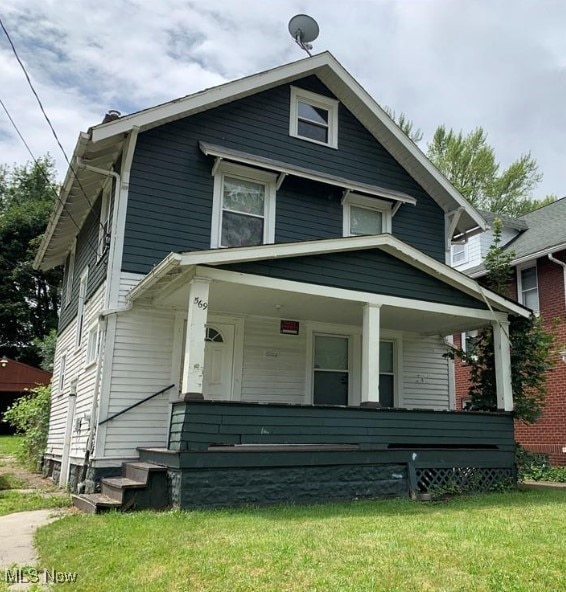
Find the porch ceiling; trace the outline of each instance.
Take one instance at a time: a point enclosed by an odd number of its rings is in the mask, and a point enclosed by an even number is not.
[[[363,302],[347,301],[332,298],[279,290],[218,281],[214,281],[211,285],[209,300],[209,313],[214,313],[278,317],[289,320],[311,321],[325,323],[354,325],[362,327]],[[485,320],[469,318],[435,312],[429,312],[384,305],[381,311],[381,329],[426,334],[439,334],[444,335],[476,329],[486,324]],[[153,302],[159,306],[184,310],[187,306],[189,291],[188,281]]]

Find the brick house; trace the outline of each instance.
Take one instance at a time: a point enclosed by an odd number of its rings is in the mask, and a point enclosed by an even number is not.
[[[554,353],[556,364],[549,374],[547,404],[541,418],[533,425],[528,426],[516,421],[515,431],[517,441],[530,451],[548,455],[553,465],[566,465],[566,291],[566,197],[519,218],[502,217],[502,242],[506,249],[515,252],[512,264],[515,271],[510,292],[518,301],[536,311],[544,319],[544,326],[548,329],[558,320]],[[469,239],[468,244],[452,246],[452,265],[477,280],[486,274],[482,262],[493,239],[492,233],[488,231]],[[469,370],[457,362],[456,367],[456,405],[460,410],[466,406]],[[466,333],[454,336],[455,345],[459,346]],[[481,212],[491,222],[496,217],[492,214]]]

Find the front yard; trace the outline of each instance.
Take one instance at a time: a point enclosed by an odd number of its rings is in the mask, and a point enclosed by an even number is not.
[[[566,491],[529,491],[455,498],[446,502],[420,503],[401,500],[295,507],[251,508],[235,510],[92,515],[71,515],[40,530],[37,537],[41,559],[41,567],[79,574],[73,589],[88,591],[129,591],[246,592],[257,591],[288,592],[465,591],[553,591],[566,589],[566,519]]]

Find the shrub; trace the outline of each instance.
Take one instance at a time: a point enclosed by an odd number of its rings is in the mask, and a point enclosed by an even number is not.
[[[566,467],[552,467],[549,462],[547,455],[532,453],[526,450],[517,443],[516,454],[516,461],[518,473],[518,477],[520,481],[530,480],[537,481],[545,481],[566,483]]]
[[[44,453],[46,447],[49,424],[49,419],[51,396],[51,386],[39,386],[31,390],[27,395],[17,400],[4,414],[3,421],[13,426],[23,437],[17,455],[18,459],[26,466],[35,470],[40,459]]]

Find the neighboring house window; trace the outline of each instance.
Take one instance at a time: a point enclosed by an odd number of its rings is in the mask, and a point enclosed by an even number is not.
[[[475,360],[478,357],[473,353],[477,343],[478,333],[477,329],[472,331],[466,332],[461,334],[461,349]],[[465,365],[465,362],[462,363]]]
[[[536,262],[534,265],[524,268],[518,268],[517,273],[518,275],[517,279],[519,300],[524,305],[538,313],[540,309],[537,271]]]
[[[87,354],[86,359],[86,364],[87,366],[96,362],[99,353],[100,343],[100,333],[98,321],[90,327],[88,334]]]
[[[469,262],[468,261],[468,247],[467,243],[463,243],[459,244],[452,244],[452,265],[455,266]]]
[[[213,248],[226,247],[254,246],[274,242],[275,226],[275,194],[276,174],[231,164],[221,164],[215,174],[211,245]]]
[[[343,201],[343,236],[353,236],[379,234],[386,232],[391,232],[391,205],[387,202],[377,199],[355,194],[349,194]]]
[[[72,291],[74,276],[75,261],[76,247],[76,240],[75,240],[69,253],[66,260],[65,267],[65,283],[63,291],[63,303],[66,307],[70,303],[72,295]]]
[[[65,386],[66,370],[67,355],[65,354],[61,357],[59,371],[58,390],[58,394],[62,394]]]
[[[112,182],[110,180],[105,186],[102,194],[99,230],[97,250],[97,261],[99,261],[104,255],[110,243],[110,235],[111,231],[110,224],[110,211]]]
[[[78,348],[81,344],[82,340],[82,336],[84,321],[85,303],[88,279],[88,267],[81,276],[79,288],[78,307],[77,317],[76,338],[76,347]]]
[[[302,139],[335,148],[338,148],[338,101],[333,99],[291,86],[290,125],[290,135]]]

